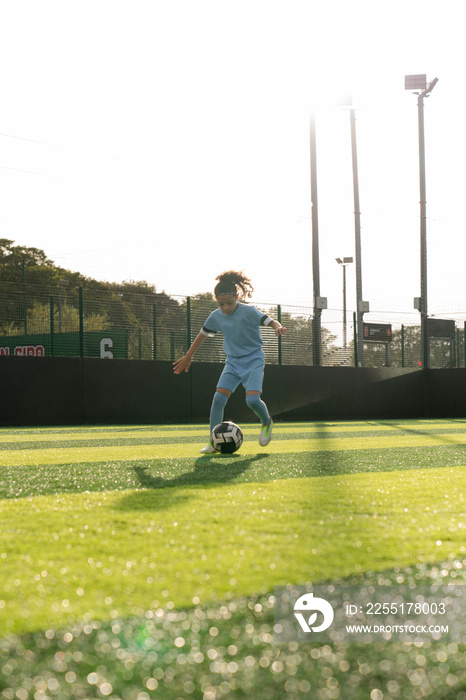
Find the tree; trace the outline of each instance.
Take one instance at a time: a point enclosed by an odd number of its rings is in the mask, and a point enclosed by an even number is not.
[[[50,333],[50,307],[34,300],[32,308],[28,310],[27,319],[28,334]],[[77,332],[79,329],[79,310],[66,304],[61,308],[61,332]],[[91,331],[100,331],[110,329],[109,321],[107,315],[91,314],[83,317],[83,328],[84,332]],[[59,311],[55,306],[54,313],[54,327],[56,332],[58,325],[58,315]]]
[[[14,241],[7,239],[0,239],[0,264],[2,271],[2,276],[9,271],[12,278],[21,276],[23,264],[42,267],[53,267],[53,263],[46,256],[45,252],[39,249],[13,245]]]
[[[183,323],[179,303],[164,293],[158,293],[155,287],[144,281],[116,283],[102,282],[56,266],[41,249],[16,246],[11,239],[0,239],[0,327],[4,335],[15,335],[50,326],[50,298],[54,296],[54,304],[61,308],[61,330],[78,329],[79,286],[83,288],[84,324],[88,331],[90,323],[95,328],[112,330],[123,329],[129,331],[129,345],[131,357],[152,357],[154,306],[155,305],[159,341],[168,358],[170,343],[169,327],[176,325],[179,329]]]
[[[129,357],[150,359],[155,356],[159,359],[172,359],[185,353],[188,345],[188,303],[186,297],[172,297],[144,281],[128,281],[114,283],[88,278],[55,265],[41,249],[15,245],[13,240],[0,238],[0,335],[19,335],[24,333],[49,332],[51,296],[55,311],[55,331],[77,330],[79,326],[79,288],[83,289],[84,330],[125,330],[128,336]],[[281,320],[290,333],[278,339],[270,329],[264,329],[264,348],[267,363],[278,363],[280,342],[282,363],[313,365],[313,324],[311,315],[282,310]],[[199,293],[190,297],[189,320],[191,342],[197,334],[212,310],[216,309],[216,303],[211,293]],[[200,348],[196,359],[207,361],[224,361],[223,337],[219,334]],[[339,351],[334,344],[336,336],[327,329],[322,327],[322,351],[324,364],[329,364]],[[278,307],[269,309],[270,316],[278,317]],[[61,324],[58,323],[57,308],[61,310]]]
[[[0,326],[14,324],[18,332],[24,332],[28,310],[32,309],[35,301],[40,300],[43,304],[53,295],[58,293],[60,279],[67,278],[72,288],[79,286],[85,278],[78,273],[72,273],[54,265],[40,249],[14,245],[10,239],[0,239]]]

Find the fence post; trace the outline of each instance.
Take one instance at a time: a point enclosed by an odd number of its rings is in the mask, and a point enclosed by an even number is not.
[[[23,258],[22,263],[22,271],[23,293],[23,303],[24,325],[24,332],[27,336],[27,308],[26,285],[26,278],[25,265],[25,261]]]
[[[354,359],[355,367],[358,367],[358,353],[357,332],[357,323],[356,312],[353,312],[353,334],[354,342],[353,340],[354,346]]]
[[[187,350],[191,345],[191,297],[187,295],[187,309],[186,330]],[[189,383],[189,392],[190,420],[192,423],[193,417],[193,379],[192,381],[193,372],[190,372]]]
[[[84,356],[84,323],[83,300],[83,290],[82,286],[79,286],[79,347],[80,357],[83,358]]]
[[[50,351],[52,358],[54,355],[54,299],[53,295],[51,296],[50,297]]]
[[[402,324],[401,329],[401,363],[403,369],[405,366],[405,339],[404,324]]]
[[[278,335],[278,364],[281,365],[282,363],[282,335]],[[281,306],[280,303],[277,307],[277,320],[281,325]]]
[[[153,360],[157,360],[157,341],[156,318],[156,304],[153,304],[152,309],[152,336]]]
[[[187,298],[187,316],[186,322],[187,324],[186,329],[187,347],[187,351],[191,345],[191,299],[189,295]]]
[[[175,333],[174,331],[170,331],[170,358],[172,362],[175,361]]]

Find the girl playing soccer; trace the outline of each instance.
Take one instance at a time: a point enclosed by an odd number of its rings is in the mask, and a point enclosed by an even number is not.
[[[221,274],[216,278],[218,282],[213,292],[219,307],[212,312],[184,357],[173,363],[175,375],[188,371],[194,354],[207,337],[212,337],[220,330],[224,336],[224,350],[226,354],[226,363],[221,375],[213,398],[210,415],[210,434],[214,427],[223,421],[224,410],[228,399],[241,382],[246,392],[246,403],[261,420],[262,428],[259,438],[259,444],[264,447],[271,441],[272,421],[266,405],[261,398],[265,361],[260,325],[270,326],[274,329],[276,336],[286,333],[286,329],[278,322],[261,313],[258,309],[238,301],[241,291],[243,299],[251,297],[253,290],[250,280],[241,272],[229,271]],[[206,453],[216,452],[210,443],[200,451]]]

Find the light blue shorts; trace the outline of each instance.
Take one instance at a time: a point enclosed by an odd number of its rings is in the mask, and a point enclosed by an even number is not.
[[[261,350],[246,356],[238,357],[233,357],[227,356],[226,363],[221,375],[217,384],[217,388],[223,388],[234,392],[241,383],[246,391],[255,391],[262,392],[265,361],[264,352]]]

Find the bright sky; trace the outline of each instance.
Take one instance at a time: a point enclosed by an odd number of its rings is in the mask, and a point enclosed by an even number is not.
[[[43,249],[56,264],[108,281],[143,279],[172,294],[212,291],[215,276],[225,269],[238,268],[249,274],[256,288],[255,300],[312,305],[312,280],[309,130],[311,112],[316,109],[317,127],[321,292],[332,309],[341,309],[342,273],[334,258],[354,255],[354,225],[349,112],[332,106],[342,95],[351,94],[356,107],[362,246],[363,295],[372,309],[412,311],[414,296],[419,296],[419,170],[416,96],[404,90],[404,75],[420,73],[440,80],[425,105],[429,282],[429,312],[466,310],[466,241],[464,217],[465,168],[464,1],[400,0],[385,2],[370,0],[40,0],[0,1],[0,135],[1,237]],[[348,308],[355,308],[354,264],[348,268]]]

